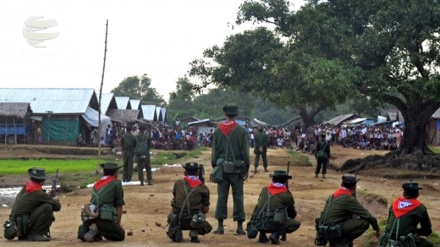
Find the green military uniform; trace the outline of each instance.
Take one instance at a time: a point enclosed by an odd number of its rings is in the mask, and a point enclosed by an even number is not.
[[[322,177],[325,178],[325,175],[327,171],[327,167],[329,162],[330,154],[330,143],[326,141],[325,140],[325,135],[321,135],[321,139],[317,144],[315,151],[315,156],[317,160],[317,165],[315,171],[315,177],[317,177],[320,172],[322,166]],[[326,157],[317,157],[317,152],[319,151],[324,151],[326,155]]]
[[[143,128],[141,127],[141,133],[138,133],[140,134],[136,136],[136,143],[140,143],[140,141],[145,140],[147,144],[147,148],[144,152],[146,153],[146,158],[144,159],[139,157],[139,155],[136,155],[137,168],[138,178],[142,186],[144,183],[144,176],[143,169],[145,168],[147,175],[147,177],[148,185],[152,185],[152,178],[151,163],[150,159],[149,150],[151,149],[152,145],[151,137],[146,133],[142,130]]]
[[[390,208],[387,222],[387,226],[385,230],[384,236],[381,237],[381,246],[386,246],[388,237],[394,240],[400,240],[401,237],[406,238],[405,242],[410,243],[414,241],[416,247],[429,247],[433,246],[433,243],[427,239],[418,236],[429,236],[432,232],[432,225],[428,213],[427,208],[416,199],[417,196],[414,198],[400,197],[395,200]],[[417,183],[405,183],[402,187],[407,191],[415,190],[417,195],[419,188]],[[399,219],[399,223],[396,222],[394,228],[393,227],[394,222],[396,219],[396,214]],[[398,239],[396,239],[396,233],[398,230]],[[412,247],[415,245],[407,245]],[[420,225],[419,229],[416,228]]]
[[[123,159],[123,181],[126,182],[130,182],[132,179],[133,169],[134,149],[136,145],[136,139],[132,133],[131,132],[131,128],[129,131],[127,128],[127,132],[123,135],[121,139],[121,143]]]
[[[90,202],[95,205],[98,205],[99,200],[99,207],[102,207],[104,205],[110,205],[116,208],[125,205],[124,196],[122,185],[121,181],[117,180],[113,180],[98,191],[94,186]],[[115,222],[105,220],[101,220],[98,218],[90,221],[98,226],[99,234],[109,240],[116,241],[123,241],[125,238],[125,231],[120,225]]]
[[[267,160],[267,147],[268,137],[266,133],[264,133],[262,128],[259,128],[259,133],[256,134],[254,138],[255,138],[254,154],[256,155],[255,158],[255,164],[254,162],[255,172],[259,171],[257,169],[259,164],[260,154],[262,158],[264,170],[267,171],[267,165],[268,167]],[[259,151],[261,147],[262,151]]]
[[[341,237],[336,239],[330,240],[330,245],[341,244],[347,244],[362,235],[369,227],[370,224],[375,231],[380,231],[376,218],[371,215],[368,210],[363,207],[357,199],[357,198],[353,196],[351,191],[344,187],[342,187],[337,190],[327,199],[324,210],[321,216],[324,225],[341,224]],[[342,177],[343,181],[356,185],[358,179],[353,175],[349,174]],[[356,215],[356,219],[352,217]]]
[[[233,220],[243,222],[245,219],[243,188],[244,182],[242,174],[236,173],[223,174],[223,176],[224,178],[222,182],[218,183],[217,189],[218,191],[218,198],[215,215],[216,219],[227,219],[227,200],[229,192],[229,187],[232,187],[233,199],[234,205]],[[235,160],[242,160],[245,166],[246,174],[249,169],[249,165],[250,161],[249,156],[249,151],[248,136],[245,129],[241,126],[237,125],[233,131],[229,134],[230,145],[228,155],[229,156],[235,155]],[[218,159],[225,159],[228,138],[220,131],[220,127],[214,131],[213,136],[211,163],[212,167],[216,167]],[[233,160],[230,157],[228,159]]]
[[[25,184],[17,196],[11,212],[11,218],[20,229],[18,235],[19,239],[23,240],[46,241],[51,239],[43,240],[33,239],[33,236],[48,236],[51,224],[54,220],[53,211],[60,211],[61,207],[59,200],[51,198],[41,187],[39,184],[31,180]],[[41,179],[46,179],[50,177],[45,175],[45,170],[41,168],[32,168],[27,171],[32,178]]]
[[[227,121],[221,123],[217,129],[213,132],[211,164],[214,169],[218,164],[223,171],[225,167],[223,161],[228,161],[235,164],[241,162],[240,173],[234,167],[234,172],[230,173],[223,172],[223,180],[217,184],[218,197],[215,214],[215,217],[218,221],[218,228],[212,233],[217,234],[224,234],[223,225],[223,220],[227,218],[227,203],[230,186],[232,187],[233,201],[233,218],[237,223],[237,229],[236,233],[240,235],[245,235],[242,225],[245,219],[244,202],[244,193],[243,189],[244,183],[244,179],[247,178],[250,164],[249,153],[249,145],[248,134],[245,128],[236,123],[235,119],[238,115],[238,107],[234,104],[227,104],[222,108],[227,117]]]
[[[212,231],[212,226],[205,219],[201,224],[197,224],[197,227],[190,224],[194,215],[206,213],[210,205],[210,192],[208,188],[197,176],[185,174],[187,175],[182,179],[177,180],[174,184],[173,191],[173,199],[171,204],[172,208],[172,212],[171,214],[176,216],[176,218],[173,222],[169,222],[171,228],[177,224],[180,224],[182,230],[190,230],[191,242],[198,242],[198,234],[204,235]],[[198,163],[188,163],[183,166],[186,171],[191,170],[198,171],[199,167]]]
[[[291,233],[297,231],[301,224],[298,220],[294,220],[297,214],[294,204],[294,199],[292,194],[289,190],[278,194],[273,195],[271,198],[269,210],[273,212],[277,209],[285,208],[287,213],[287,218],[286,222],[282,225],[276,225],[272,222],[270,222],[269,230],[266,230],[266,232],[275,232],[283,230],[287,233]],[[264,187],[261,192],[259,196],[258,203],[254,209],[253,215],[257,215],[262,209],[268,198],[268,187]]]

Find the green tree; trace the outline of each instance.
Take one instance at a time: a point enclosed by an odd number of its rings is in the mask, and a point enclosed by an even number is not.
[[[168,105],[168,114],[170,117],[169,121],[174,121],[188,117],[194,116],[195,112],[193,105],[193,100],[195,96],[193,89],[194,86],[187,77],[183,77],[178,79],[176,83],[176,91],[171,92]]]
[[[439,67],[440,48],[439,44],[440,14],[440,2],[431,0],[379,0],[349,1],[334,0],[323,2],[313,1],[308,8],[325,17],[320,24],[325,29],[336,22],[344,30],[332,32],[333,39],[342,41],[333,56],[326,59],[336,59],[343,62],[347,68],[353,85],[359,92],[372,98],[395,106],[402,114],[405,120],[404,139],[399,152],[405,154],[416,152],[427,153],[431,152],[427,146],[426,127],[432,115],[440,106],[440,80]],[[320,48],[321,52],[326,51]]]
[[[111,90],[111,93],[113,93],[117,96],[127,96],[133,99],[140,99],[141,104],[153,104],[161,106],[164,106],[166,103],[161,95],[157,92],[155,88],[151,88],[151,79],[146,75],[148,74],[143,74],[140,79],[138,76],[133,76],[125,78],[117,87]]]
[[[321,111],[338,103],[343,102],[352,88],[346,76],[345,67],[338,60],[329,60],[314,55],[314,51],[306,47],[298,47],[295,42],[293,31],[295,21],[291,18],[294,14],[288,11],[287,4],[282,4],[283,1],[263,1],[259,3],[251,1],[244,3],[241,7],[237,23],[240,24],[248,21],[269,23],[276,26],[273,31],[265,27],[261,27],[228,37],[222,47],[215,46],[204,51],[204,59],[194,60],[191,64],[190,75],[198,76],[202,81],[202,87],[211,84],[220,85],[244,92],[252,92],[274,103],[281,108],[288,106],[300,115],[305,128],[315,123],[314,118]]]

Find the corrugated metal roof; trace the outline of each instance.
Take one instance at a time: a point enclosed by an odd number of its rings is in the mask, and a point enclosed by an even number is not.
[[[147,120],[154,121],[156,106],[154,105],[141,105],[141,107],[143,115],[143,119]]]
[[[354,114],[347,114],[343,115],[340,115],[330,120],[322,122],[325,124],[339,125],[340,124],[345,121],[351,118],[357,116]]]
[[[439,110],[438,108],[432,116],[432,118],[440,119],[440,107]]]
[[[25,117],[28,112],[31,113],[30,104],[30,103],[7,102],[6,102],[0,102],[0,116],[6,116],[10,117],[11,116],[21,118],[25,118]]]
[[[93,96],[96,97],[94,89],[90,88],[0,88],[0,102],[26,102],[30,103],[33,114],[45,114],[49,111],[51,111],[55,114],[69,114],[76,113],[80,114],[85,113]]]
[[[103,113],[105,114],[109,108],[110,104],[113,99],[114,95],[113,93],[102,93],[101,96],[101,113]],[[99,98],[99,95],[98,96]]]
[[[111,119],[111,120],[116,121],[121,123],[134,122],[138,119],[139,114],[140,110],[132,110],[128,109],[124,110],[118,109],[109,109],[109,110],[107,114]]]
[[[119,97],[115,97],[115,98],[117,105],[118,109],[129,109],[129,105],[130,101],[129,97],[123,96],[117,96]]]
[[[162,116],[162,121],[165,122],[166,120],[166,108],[162,108],[160,109]]]
[[[130,99],[131,109],[134,110],[138,110],[140,107],[140,100],[138,99]]]

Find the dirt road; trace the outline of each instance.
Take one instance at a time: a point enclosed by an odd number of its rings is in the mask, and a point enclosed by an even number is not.
[[[104,241],[90,245],[123,246],[176,246],[180,244],[172,243],[166,236],[166,216],[170,210],[171,192],[174,181],[183,176],[183,168],[161,167],[153,176],[154,186],[124,186],[126,204],[123,209],[128,212],[122,216],[122,223],[127,232],[132,230],[133,236],[127,236],[124,242],[114,242]],[[288,242],[281,242],[282,246],[296,246],[301,247],[314,246],[314,220],[322,210],[325,201],[329,194],[339,187],[343,173],[330,170],[326,179],[314,178],[314,167],[307,167],[293,166],[290,170],[294,177],[290,182],[290,189],[294,196],[298,213],[297,219],[301,221],[302,225],[298,231],[288,235]],[[89,245],[76,239],[77,229],[81,222],[80,217],[80,209],[84,203],[88,202],[90,197],[90,189],[84,189],[59,195],[62,206],[61,212],[55,213],[56,220],[51,227],[52,241],[48,243],[33,243],[33,246],[82,246]],[[374,171],[365,171],[358,174],[361,179],[358,184],[358,196],[360,201],[381,221],[386,219],[388,207],[393,200],[402,193],[401,184],[406,180],[395,180],[369,175],[373,174],[392,174],[400,171],[392,170]],[[268,174],[277,169],[285,169],[285,165],[289,158],[285,149],[268,150],[269,168],[271,172],[267,173],[261,172],[250,177],[245,184],[245,209],[249,220],[261,188],[271,183]],[[248,239],[244,236],[234,236],[235,223],[229,218],[225,222],[225,236],[210,234],[200,237],[201,244],[193,244],[189,242],[188,232],[184,230],[184,246],[254,246],[257,241]],[[440,229],[440,214],[438,210],[440,181],[417,179],[424,188],[421,192],[420,200],[429,210],[434,230]],[[332,164],[339,165],[347,159],[377,153],[377,151],[364,151],[332,147]],[[213,216],[217,199],[216,184],[206,182],[211,192],[211,206],[206,218],[216,229],[216,221]],[[206,164],[207,175],[211,169],[209,165],[210,149],[193,161]],[[2,238],[0,242],[0,246],[29,246],[28,242],[8,241]],[[389,202],[386,206],[371,198],[364,198],[368,193],[382,196]],[[6,220],[10,211],[10,206],[0,208],[0,219]],[[355,242],[355,246],[360,246],[369,239],[366,234]],[[230,194],[228,205],[228,217],[232,217],[232,198]],[[312,156],[308,156],[314,165],[316,163]]]

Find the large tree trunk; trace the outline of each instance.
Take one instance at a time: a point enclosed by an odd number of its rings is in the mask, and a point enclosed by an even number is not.
[[[311,126],[315,124],[314,118],[317,113],[314,111],[308,112],[305,107],[301,107],[300,109],[299,107],[299,114],[303,123],[302,129],[304,130],[302,131],[307,131],[307,129]]]
[[[431,105],[429,107],[425,107],[424,104],[415,107],[410,107],[406,108],[406,111],[401,111],[403,115],[404,119],[404,129],[402,142],[400,147],[398,151],[402,154],[411,154],[417,152],[424,154],[428,154],[433,152],[428,148],[428,139],[427,126],[432,115],[436,110],[439,107]]]

